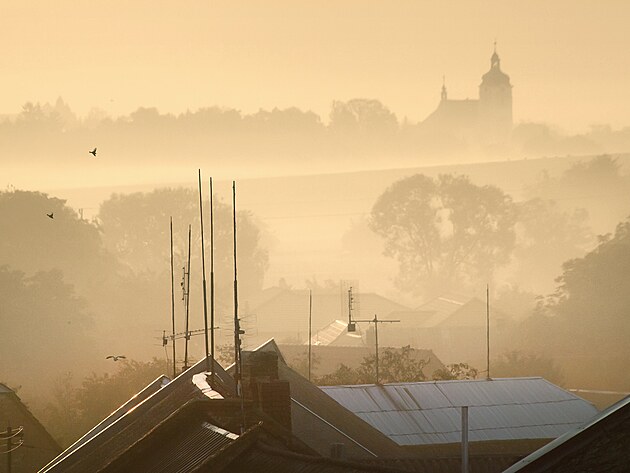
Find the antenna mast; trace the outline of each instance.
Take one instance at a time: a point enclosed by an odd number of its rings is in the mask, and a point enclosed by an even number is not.
[[[209,180],[210,218],[210,245],[211,249],[210,268],[210,300],[211,308],[210,331],[211,340],[210,347],[211,357],[214,369],[215,357],[215,288],[214,265],[214,218],[213,195],[213,180],[211,176]],[[211,386],[215,387],[215,371],[213,368],[211,375]]]
[[[208,359],[208,322],[207,299],[206,273],[205,268],[205,254],[204,237],[203,214],[202,192],[201,181],[201,171],[199,168],[198,173],[199,199],[200,213],[201,239],[201,246],[203,282],[203,298],[204,320],[205,346],[206,372],[210,372],[210,363]]]
[[[190,290],[190,272],[191,250],[191,226],[189,223],[188,234],[188,249],[187,268],[184,273],[184,280],[183,282],[184,286],[185,308],[186,312],[185,331],[185,353],[183,371],[187,370],[189,368],[188,363],[188,343],[190,339],[189,324],[189,312]]]
[[[308,378],[311,382],[311,376],[312,354],[312,290],[309,290],[309,321],[308,340],[309,338],[308,347]]]
[[[237,392],[240,396],[241,404],[242,426],[242,432],[245,428],[244,395],[242,381],[242,359],[240,335],[244,333],[240,328],[240,323],[238,315],[238,295],[237,272],[237,231],[236,208],[236,192],[235,181],[233,181],[233,239],[234,261],[234,332],[235,354],[235,367],[237,388]]]
[[[177,377],[176,368],[176,345],[174,337],[175,335],[175,314],[174,291],[174,282],[173,241],[173,226],[172,215],[170,218],[170,258],[171,280],[171,303],[172,323],[173,345],[172,352],[173,350],[173,378]]]
[[[489,297],[489,286],[487,283],[486,292],[486,316],[487,334],[486,332],[487,338],[487,379],[489,380],[491,379],[490,372],[490,320]],[[496,47],[496,41],[495,44]]]

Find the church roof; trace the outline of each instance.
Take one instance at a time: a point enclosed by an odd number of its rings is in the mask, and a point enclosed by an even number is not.
[[[439,128],[453,131],[455,130],[468,129],[474,127],[477,122],[479,100],[472,100],[468,99],[462,100],[457,100],[447,99],[441,101],[437,109],[424,120],[423,126],[435,126]]]

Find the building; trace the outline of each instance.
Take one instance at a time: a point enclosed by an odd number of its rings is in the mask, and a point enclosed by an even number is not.
[[[391,318],[402,320],[394,327],[386,327],[378,333],[382,344],[390,346],[401,346],[408,345],[430,349],[445,363],[467,363],[478,368],[486,365],[486,346],[488,314],[486,302],[474,297],[453,293],[446,293],[431,300],[411,311],[392,313]],[[490,338],[498,341],[508,326],[508,316],[494,307],[490,307]],[[497,349],[498,344],[493,342],[493,350]]]
[[[595,416],[584,424],[564,434],[510,467],[504,473],[582,473],[599,471],[604,472],[626,472],[630,467],[630,395]]]
[[[254,348],[272,337],[280,343],[303,343],[308,341],[309,321],[309,290],[282,289],[277,291],[269,298],[252,309],[252,316],[255,320],[255,327],[247,327],[244,342],[246,347]],[[313,291],[312,296],[312,332],[315,333],[336,320],[348,321],[348,295],[347,291]],[[353,319],[373,318],[376,313],[379,318],[386,319],[392,312],[409,310],[410,309],[389,299],[374,293],[354,293],[352,305]]]
[[[443,138],[452,138],[472,144],[487,146],[503,145],[509,141],[513,123],[512,110],[512,87],[509,76],[502,71],[500,58],[496,50],[496,46],[490,60],[490,69],[482,76],[482,80],[479,86],[479,98],[462,100],[449,98],[445,82],[443,83],[439,105],[420,125],[424,132]]]
[[[22,402],[18,395],[6,385],[0,383],[0,472],[6,472],[10,461],[12,473],[23,473],[36,471],[61,452],[61,448],[42,425]],[[6,452],[12,449],[10,459]],[[11,426],[12,433],[8,434],[8,426]]]
[[[473,451],[476,445],[492,445],[494,451],[528,454],[536,448],[575,428],[595,415],[598,411],[591,404],[541,378],[506,378],[503,379],[441,381],[410,383],[394,383],[382,385],[322,386],[322,390],[338,402],[387,436],[399,445],[413,451],[418,447],[458,444],[461,440],[461,406],[467,406],[469,414],[469,440]]]

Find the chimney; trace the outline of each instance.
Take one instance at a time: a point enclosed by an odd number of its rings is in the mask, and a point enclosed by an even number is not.
[[[291,409],[290,386],[288,381],[278,380],[278,354],[273,351],[260,351],[258,352],[243,352],[243,362],[242,381],[245,398],[252,400],[257,407],[291,432]]]

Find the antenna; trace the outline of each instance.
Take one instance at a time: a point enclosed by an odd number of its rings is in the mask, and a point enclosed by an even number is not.
[[[210,347],[212,363],[214,369],[215,357],[215,288],[214,265],[214,218],[213,195],[213,180],[211,176],[209,180],[210,218],[210,247],[211,251],[210,266],[210,287],[211,321],[210,327],[211,339]],[[215,371],[213,368],[211,376],[211,385],[215,387]]]
[[[173,251],[173,226],[172,215],[170,218],[170,258],[171,280],[171,301],[172,323],[172,333],[174,338],[175,333],[175,314],[174,291],[174,274]],[[173,378],[177,377],[176,370],[176,346],[175,341],[173,338]]]
[[[352,321],[352,317],[354,298],[352,293],[353,289],[351,285],[348,290],[348,324],[347,331],[350,332],[355,332],[356,330],[356,326],[354,322]]]
[[[308,347],[308,380],[311,381],[312,354],[312,290],[309,290],[309,321],[308,340],[309,338]]]
[[[242,383],[242,359],[240,334],[241,335],[245,332],[240,329],[240,324],[238,314],[238,295],[237,272],[237,230],[236,207],[236,188],[235,181],[233,181],[233,235],[234,267],[234,332],[235,354],[235,365],[237,388],[237,394],[240,394],[242,422],[241,433],[245,428],[244,393]]]
[[[489,286],[487,283],[486,292],[486,322],[487,328],[486,332],[487,338],[487,379],[489,380],[491,379],[490,372],[490,319],[489,296]]]
[[[188,369],[188,343],[190,339],[189,324],[189,312],[190,290],[190,272],[191,250],[191,226],[189,223],[188,230],[188,248],[187,269],[184,273],[184,286],[185,308],[186,312],[185,327],[185,350],[184,365],[183,369],[184,371]]]
[[[199,168],[198,173],[199,201],[200,211],[201,241],[202,269],[203,277],[202,275],[203,285],[203,299],[204,319],[205,341],[205,350],[206,368],[206,372],[210,372],[210,363],[208,359],[208,324],[207,301],[206,273],[205,268],[205,253],[204,238],[203,215],[202,190],[201,183],[201,171]]]
[[[376,381],[375,384],[378,385],[380,384],[379,371],[379,356],[378,333],[378,325],[381,323],[398,323],[402,321],[398,320],[378,320],[376,313],[373,319],[357,320],[353,320],[353,327],[357,322],[361,322],[374,323],[375,325],[375,377]],[[349,331],[349,325],[348,330]]]

